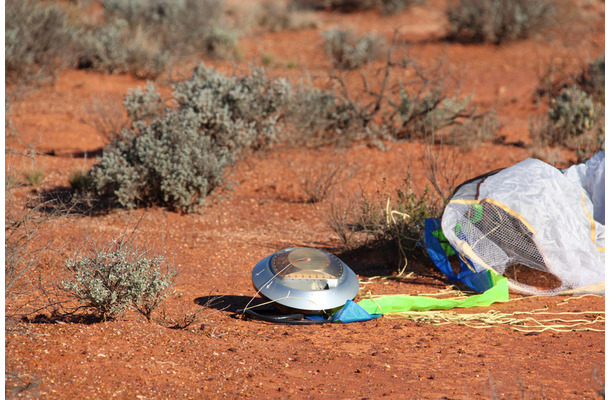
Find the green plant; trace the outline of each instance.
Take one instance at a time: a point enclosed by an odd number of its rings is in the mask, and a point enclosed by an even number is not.
[[[72,298],[80,302],[85,308],[93,310],[101,319],[114,318],[123,314],[128,307],[135,309],[150,321],[153,313],[168,295],[168,291],[173,282],[176,272],[169,267],[164,257],[156,256],[149,258],[145,252],[140,251],[123,238],[114,241],[100,250],[91,250],[88,256],[74,258],[66,261],[65,267],[72,277],[61,282],[61,288]]]
[[[174,97],[177,107],[151,112],[144,112],[150,104],[157,104],[158,95],[150,85],[145,92],[134,93],[126,98],[125,106],[133,120],[131,128],[123,131],[121,139],[111,142],[105,149],[100,161],[91,171],[93,186],[98,194],[112,196],[125,208],[145,204],[163,205],[184,212],[192,212],[205,203],[206,197],[223,182],[225,168],[233,164],[241,152],[250,149],[260,149],[280,140],[282,110],[290,85],[284,80],[268,80],[262,71],[255,71],[250,75],[228,77],[202,64],[195,68],[191,79],[178,83],[174,90]]]
[[[270,66],[274,61],[273,55],[266,53],[261,56],[261,62],[263,66]]]
[[[44,169],[41,167],[33,167],[23,171],[23,176],[28,184],[32,186],[38,187],[43,183],[44,179]]]
[[[385,52],[386,43],[383,37],[372,34],[368,34],[360,37],[349,30],[330,29],[324,33],[323,37],[325,48],[335,67],[343,69],[355,69],[373,60],[379,59]]]
[[[353,235],[357,233],[364,236],[365,240],[364,245],[381,248],[392,242],[405,263],[407,255],[416,255],[422,251],[419,245],[423,239],[424,223],[425,219],[438,216],[441,211],[427,186],[419,195],[414,189],[410,178],[405,178],[402,187],[396,189],[394,194],[379,192],[373,198],[363,193],[356,197],[348,198],[349,204],[339,205],[335,198],[331,205],[326,220],[330,228],[337,234],[348,249],[353,247]]]
[[[461,0],[453,2],[447,10],[447,16],[449,23],[449,31],[448,38],[455,41],[476,43],[489,42],[496,44],[526,38],[548,26],[551,18],[556,12],[554,3],[548,0],[531,1],[527,0]]]
[[[90,176],[86,170],[76,170],[71,172],[68,178],[69,183],[71,188],[76,191],[82,192],[90,190],[92,184]]]

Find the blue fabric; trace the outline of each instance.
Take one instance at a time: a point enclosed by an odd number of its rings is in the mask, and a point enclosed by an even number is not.
[[[456,275],[450,264],[448,256],[440,241],[435,233],[441,231],[441,220],[434,218],[428,218],[425,222],[424,238],[427,251],[429,256],[437,267],[447,276],[449,280],[462,282],[472,289],[478,292],[484,292],[492,287],[492,283],[489,275],[489,271],[474,272],[464,261],[465,257],[462,255],[459,256],[460,272]],[[448,241],[443,245],[448,246]]]
[[[345,306],[335,313],[333,317],[333,322],[337,322],[337,321],[346,323],[353,322],[358,322],[367,321],[372,319],[379,318],[382,314],[370,314],[355,302],[351,300],[347,300]]]

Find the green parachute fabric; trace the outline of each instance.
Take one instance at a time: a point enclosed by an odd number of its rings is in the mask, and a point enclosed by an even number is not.
[[[360,300],[357,304],[370,314],[389,314],[410,311],[444,310],[456,308],[485,307],[497,302],[507,302],[509,298],[507,278],[489,271],[492,287],[483,293],[474,295],[464,298],[456,299],[454,298],[444,299],[422,296],[396,295],[390,295]]]

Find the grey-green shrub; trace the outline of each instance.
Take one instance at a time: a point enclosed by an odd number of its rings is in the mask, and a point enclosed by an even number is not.
[[[361,37],[349,30],[333,29],[324,32],[323,37],[325,48],[335,67],[343,69],[355,69],[373,60],[379,59],[384,53],[386,46],[385,39],[381,36],[371,34],[367,34]]]
[[[104,11],[108,17],[124,19],[128,24],[131,32],[142,29],[152,38],[160,43],[162,49],[181,56],[193,51],[210,54],[219,54],[235,45],[237,37],[235,33],[225,27],[223,18],[224,8],[224,1],[212,0],[106,0],[104,4]]]
[[[409,8],[412,5],[417,4],[421,4],[424,0],[378,0],[382,11],[385,15],[393,15],[398,14]]]
[[[80,33],[78,29],[70,25],[67,17],[59,6],[30,0],[22,0],[18,1],[7,1],[5,9],[5,69],[7,76],[7,81],[33,81],[48,78],[54,78],[60,67],[71,64],[73,57],[72,44],[74,38]]]
[[[450,28],[448,38],[455,41],[476,43],[489,42],[496,44],[526,38],[548,26],[550,19],[555,13],[555,4],[549,0],[456,0],[447,8],[447,16]]]
[[[118,73],[130,72],[141,78],[155,78],[166,69],[169,64],[177,60],[197,54],[214,55],[224,55],[233,50],[237,40],[236,32],[226,27],[223,19],[224,2],[213,0],[108,0],[103,3],[107,24],[90,27],[79,42],[79,67]]]
[[[158,98],[153,86],[149,86],[144,94],[133,94],[126,99],[126,107],[135,118],[130,129],[122,131],[121,138],[110,143],[105,149],[99,163],[90,171],[95,189],[98,194],[113,197],[124,207],[134,207],[140,205],[161,205],[184,212],[192,212],[205,203],[208,195],[223,182],[225,169],[234,163],[241,152],[248,149],[259,149],[280,140],[283,103],[291,87],[285,80],[268,80],[262,71],[254,71],[251,75],[228,77],[202,64],[194,70],[192,79],[178,83],[174,90],[174,97],[177,107],[164,109],[162,114],[144,119],[141,109]]]
[[[313,14],[293,5],[280,0],[262,2],[257,10],[256,8],[254,17],[257,25],[269,31],[276,32],[282,30],[288,30],[311,29],[315,28],[319,25],[318,18]]]
[[[549,131],[549,139],[551,143],[564,143],[568,138],[578,136],[593,128],[599,115],[599,110],[589,95],[585,92],[577,88],[570,87],[563,90],[556,98],[552,100],[552,107],[548,112],[551,125]]]
[[[331,139],[337,136],[344,136],[357,127],[359,123],[356,113],[350,104],[331,91],[314,87],[308,81],[294,88],[287,103],[286,118],[300,134],[295,138],[306,141],[313,138],[319,138],[326,134]]]
[[[389,108],[393,109],[394,119],[398,120],[392,123],[393,137],[397,139],[424,138],[434,135],[445,142],[455,144],[459,142],[473,147],[478,144],[473,141],[483,141],[494,137],[499,127],[499,123],[493,112],[483,113],[478,113],[475,108],[470,102],[470,96],[460,98],[458,93],[453,98],[444,94],[442,84],[433,84],[429,90],[425,90],[415,93],[404,87],[400,88],[398,101],[390,104]]]
[[[175,272],[169,269],[165,258],[158,256],[150,258],[127,245],[122,241],[115,241],[108,248],[98,251],[94,251],[90,256],[80,257],[66,261],[65,267],[71,274],[71,278],[61,281],[61,288],[71,297],[77,300],[85,307],[91,309],[103,319],[114,318],[123,314],[128,307],[132,307],[150,320],[153,312],[168,295],[168,289],[173,283]]]
[[[555,98],[551,99],[550,108],[545,115],[532,119],[530,123],[530,136],[536,146],[557,145],[572,148],[576,148],[577,152],[584,154],[581,158],[589,157],[599,151],[604,149],[605,145],[603,123],[603,109],[601,105],[595,103],[592,97],[582,90],[575,86],[569,86],[561,91]]]
[[[170,51],[162,49],[160,44],[156,43],[144,33],[136,33],[130,30],[128,23],[121,19],[112,19],[106,24],[94,27],[87,32],[79,42],[78,49],[78,68],[89,68],[111,73],[132,73],[140,78],[154,78],[164,71],[171,60]]]
[[[586,70],[577,78],[577,82],[580,88],[590,94],[595,101],[603,103],[605,98],[605,55],[601,55],[600,57],[588,63]]]

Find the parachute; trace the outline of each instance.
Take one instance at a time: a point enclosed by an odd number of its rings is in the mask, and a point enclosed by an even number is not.
[[[465,182],[456,189],[444,211],[441,222],[442,232],[451,246],[459,255],[461,260],[475,276],[480,272],[488,270],[507,277],[509,289],[515,292],[534,295],[549,295],[587,293],[603,294],[605,286],[605,152],[600,152],[584,164],[579,164],[564,170],[560,170],[539,160],[527,159],[510,167],[483,175]]]

